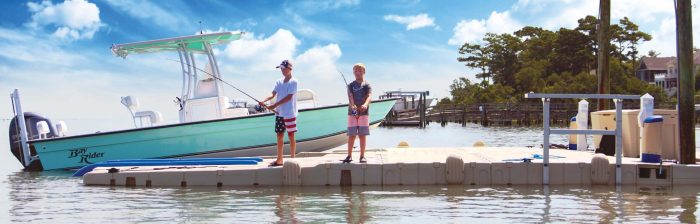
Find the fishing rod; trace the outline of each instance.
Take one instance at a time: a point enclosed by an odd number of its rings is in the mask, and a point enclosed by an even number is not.
[[[348,84],[346,79],[343,73],[339,70],[337,70],[341,75],[346,85],[347,91],[348,89],[348,94],[350,94],[351,91],[350,88],[349,84]],[[352,107],[350,108],[353,108],[351,112],[353,115],[357,115],[357,109],[354,109],[354,107],[355,105],[348,105]],[[350,97],[349,95],[347,96]],[[348,103],[350,104],[350,102]]]
[[[247,93],[231,84],[220,78],[215,76],[210,73],[195,66],[191,65],[188,63],[183,63],[182,61],[173,59],[165,59],[172,61],[182,63],[188,66],[190,66],[197,70],[202,72],[216,79],[240,92],[249,97],[255,101],[259,103],[262,103],[263,106],[269,110],[275,112],[273,113],[278,113],[277,111],[271,108]]]
[[[337,70],[341,75],[346,85],[347,87],[348,85],[347,81],[343,73],[339,70]]]

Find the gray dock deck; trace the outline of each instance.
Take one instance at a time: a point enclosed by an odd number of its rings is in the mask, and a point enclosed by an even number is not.
[[[126,186],[162,186],[179,187],[202,186],[323,186],[360,185],[382,186],[397,185],[443,185],[450,184],[473,185],[543,185],[543,160],[535,158],[530,162],[518,161],[522,158],[532,158],[534,154],[542,155],[542,149],[529,148],[485,147],[464,147],[462,148],[403,148],[369,149],[366,154],[368,162],[364,164],[356,162],[360,152],[354,152],[355,161],[347,165],[340,162],[345,156],[345,149],[335,149],[317,153],[303,153],[293,159],[287,158],[283,166],[275,167],[266,166],[273,160],[268,159],[256,165],[202,166],[118,167],[119,172],[109,173],[109,167],[97,168],[83,177],[85,185]],[[552,149],[550,153],[550,185],[615,185],[615,157],[607,157],[603,168],[591,163],[595,155],[591,152]],[[700,184],[700,165],[657,164],[641,163],[638,158],[623,158],[622,169],[622,185],[669,185]]]

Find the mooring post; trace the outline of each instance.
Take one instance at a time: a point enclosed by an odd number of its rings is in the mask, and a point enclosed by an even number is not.
[[[616,110],[616,117],[615,122],[616,120],[615,141],[615,154],[616,162],[615,166],[616,170],[616,185],[622,185],[622,173],[621,169],[622,159],[622,111],[623,104],[622,103],[622,99],[614,99]]]
[[[696,159],[695,136],[694,123],[688,122],[694,120],[695,112],[694,104],[695,84],[693,73],[693,52],[692,29],[691,0],[678,0],[676,7],[676,16],[678,67],[678,111],[680,147],[680,164],[696,164]]]
[[[543,184],[548,186],[549,182],[549,151],[550,143],[549,145],[550,129],[550,121],[549,123],[550,116],[549,111],[550,113],[550,99],[546,98],[542,98],[543,106],[543,121],[544,131],[543,136],[544,134],[543,143]]]

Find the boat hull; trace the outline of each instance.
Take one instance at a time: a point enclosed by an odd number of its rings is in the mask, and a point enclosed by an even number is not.
[[[75,168],[102,161],[121,159],[162,158],[221,157],[276,155],[276,136],[274,132],[275,117],[272,113],[241,117],[161,126],[93,134],[33,141],[29,142],[38,154],[44,170]],[[332,106],[300,110],[297,120],[297,126],[299,130],[296,134],[297,144],[297,152],[319,151],[339,146],[345,143],[346,139],[345,135],[347,127],[347,105]],[[395,99],[372,101],[370,108],[370,122],[375,125],[382,121],[395,103]]]

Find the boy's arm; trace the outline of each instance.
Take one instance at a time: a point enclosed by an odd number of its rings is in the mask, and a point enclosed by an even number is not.
[[[270,100],[276,96],[276,92],[274,90],[271,95],[272,96],[270,96],[259,102],[260,104],[264,104],[264,102],[266,102]]]
[[[276,102],[269,107],[273,109],[291,100],[293,95],[291,94],[288,95],[282,99]]]
[[[372,92],[368,93],[364,103],[363,102],[363,106],[368,107],[371,102],[371,93]]]
[[[349,102],[349,106],[354,109],[355,105],[353,96],[351,91],[350,90],[349,86],[347,91]]]
[[[366,97],[362,105],[362,111],[366,111],[368,107],[371,102],[371,95],[372,91],[371,86],[368,86],[367,96]]]

